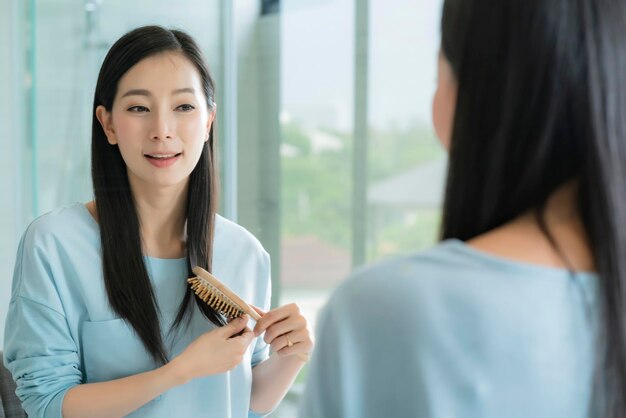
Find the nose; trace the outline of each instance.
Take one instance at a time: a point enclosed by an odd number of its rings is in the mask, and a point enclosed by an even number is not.
[[[153,124],[152,131],[150,135],[151,139],[156,141],[161,140],[168,140],[174,137],[175,122],[173,117],[166,112],[155,112],[155,118]]]

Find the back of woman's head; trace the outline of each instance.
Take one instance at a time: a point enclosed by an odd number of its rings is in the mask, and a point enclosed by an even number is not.
[[[605,416],[626,416],[626,336],[624,314],[626,275],[626,117],[626,33],[626,2],[617,0],[445,0],[442,22],[442,53],[450,63],[458,83],[458,95],[450,148],[450,162],[445,204],[442,237],[467,240],[499,226],[530,210],[541,210],[550,194],[568,180],[579,180],[578,205],[590,243],[599,275],[602,306],[595,401]]]

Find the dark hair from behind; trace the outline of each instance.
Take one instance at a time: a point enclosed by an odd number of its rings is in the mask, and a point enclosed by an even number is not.
[[[131,325],[157,363],[167,363],[168,355],[161,333],[159,311],[143,257],[141,231],[139,218],[129,183],[126,166],[117,145],[110,145],[100,124],[95,115],[96,108],[101,105],[111,112],[120,79],[127,71],[143,59],[166,52],[178,53],[190,60],[199,72],[208,107],[214,109],[214,83],[199,48],[192,38],[182,31],[166,29],[158,26],[146,26],[135,29],[121,37],[110,49],[102,64],[96,87],[93,108],[92,137],[92,177],[101,238],[103,273],[108,299],[114,311]],[[214,158],[213,127],[209,139],[205,144],[199,162],[190,175],[186,206],[187,260],[188,277],[193,276],[191,267],[197,265],[211,272],[212,262],[212,250],[217,202],[217,168]],[[190,318],[194,300],[205,316],[216,325],[224,325],[224,320],[219,314],[203,302],[188,288],[182,301],[172,329],[179,327],[186,318]]]
[[[626,86],[623,79],[626,69],[626,4],[620,0],[445,0],[442,22],[442,52],[451,64],[458,81],[458,95],[452,137],[441,238],[470,239],[497,227],[532,209],[541,221],[547,197],[568,180],[579,180],[578,206],[592,250],[599,277],[600,313],[596,373],[592,408],[597,416],[626,417],[626,324],[624,319],[626,295]]]

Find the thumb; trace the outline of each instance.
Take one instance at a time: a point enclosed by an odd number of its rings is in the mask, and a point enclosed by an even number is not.
[[[226,337],[229,338],[243,331],[246,326],[248,322],[249,317],[246,315],[244,315],[231,321],[226,325],[222,329]]]

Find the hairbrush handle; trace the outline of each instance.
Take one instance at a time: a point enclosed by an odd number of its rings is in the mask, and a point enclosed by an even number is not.
[[[193,273],[205,280],[215,287],[223,293],[240,307],[242,311],[249,315],[253,319],[257,321],[261,319],[261,316],[249,305],[243,300],[233,291],[220,281],[214,276],[207,271],[200,267],[197,266],[192,268]]]

